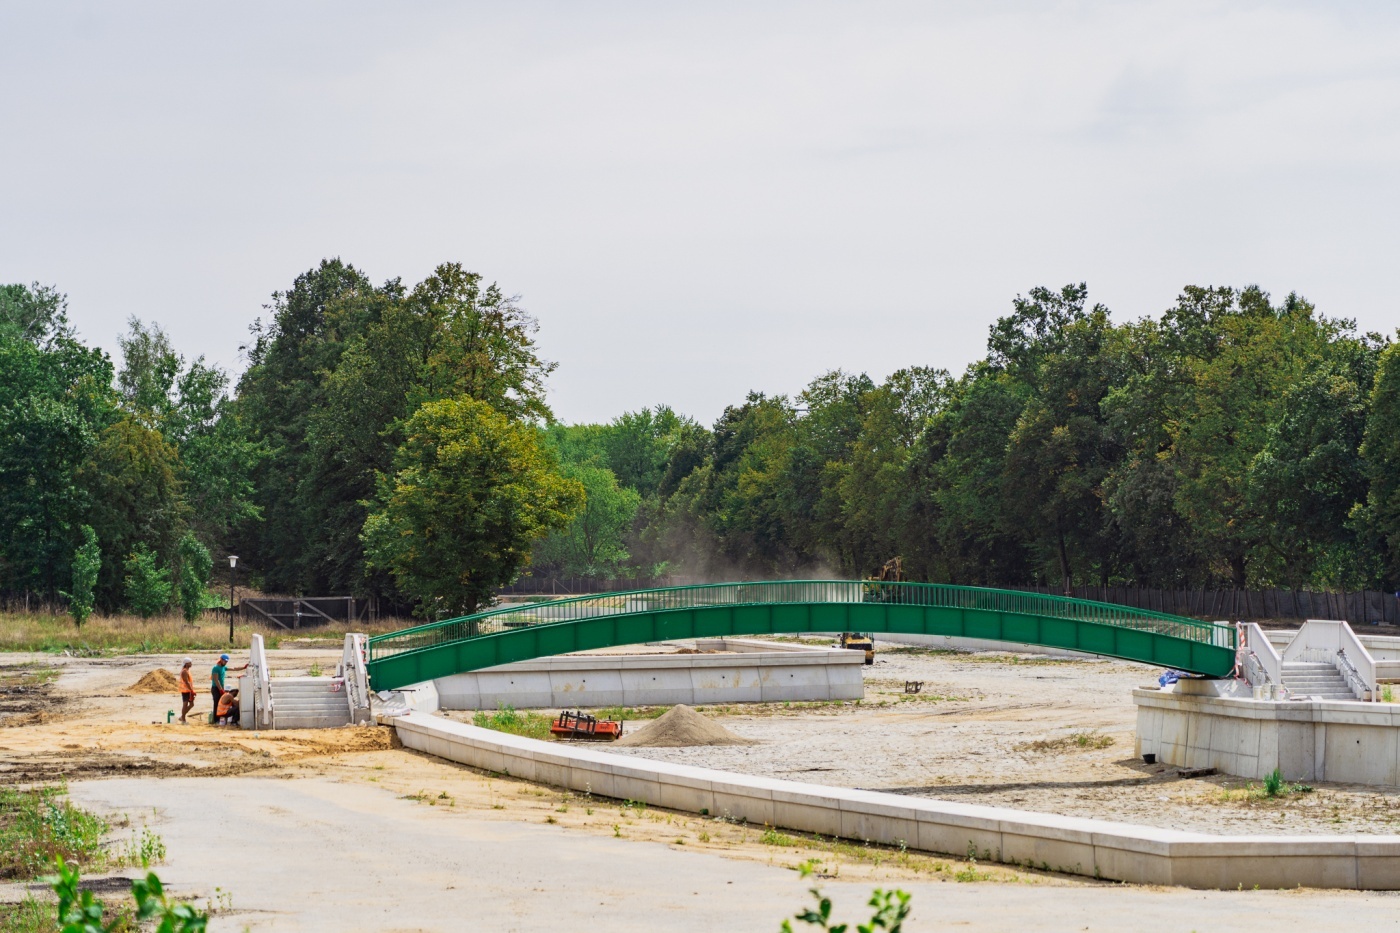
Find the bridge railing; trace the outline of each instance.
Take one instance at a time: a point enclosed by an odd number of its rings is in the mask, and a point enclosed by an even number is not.
[[[1086,600],[1017,591],[935,584],[858,581],[775,581],[767,582],[710,584],[602,594],[495,609],[370,638],[370,660],[374,660],[524,627],[597,618],[610,615],[732,605],[838,603],[879,603],[1015,613],[1099,624],[1151,632],[1222,647],[1235,648],[1235,628],[1152,611]]]

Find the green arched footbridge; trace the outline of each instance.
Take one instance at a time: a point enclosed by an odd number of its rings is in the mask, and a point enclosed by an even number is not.
[[[687,586],[588,596],[496,609],[370,638],[368,669],[374,690],[390,689],[505,663],[605,647],[701,637],[809,632],[857,632],[959,636],[1070,649],[1218,677],[1228,676],[1235,665],[1235,627],[1105,603],[1007,590],[933,584],[850,581],[783,581]]]

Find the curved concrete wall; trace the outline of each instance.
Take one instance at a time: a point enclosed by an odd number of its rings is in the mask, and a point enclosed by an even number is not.
[[[530,660],[435,679],[439,708],[462,710],[496,709],[506,704],[518,708],[555,708],[800,701],[853,700],[863,698],[863,652],[737,639],[697,640],[700,649],[730,652],[722,654],[577,655]]]
[[[1137,883],[1176,885],[1198,888],[1293,887],[1400,889],[1400,837],[1218,836],[829,787],[702,769],[518,737],[414,712],[391,719],[404,746],[473,767],[605,797],[642,801],[660,807],[845,838],[894,845],[962,857],[974,852],[979,859]]]

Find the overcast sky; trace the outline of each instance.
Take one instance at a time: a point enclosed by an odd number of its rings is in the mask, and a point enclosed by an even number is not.
[[[515,294],[540,321],[543,353],[560,364],[550,386],[555,412],[566,421],[598,420],[661,401],[708,422],[750,390],[789,394],[831,367],[882,376],[913,363],[959,370],[984,352],[987,327],[1030,287],[1081,281],[1121,319],[1161,313],[1185,284],[1259,284],[1279,296],[1296,289],[1329,313],[1390,333],[1400,324],[1394,280],[1400,204],[1400,17],[1396,3],[768,3],[236,3],[0,3],[0,280],[57,284],[84,338],[112,350],[130,314],[163,324],[183,352],[241,371],[238,347],[269,296],[325,257],[343,257],[376,279],[420,280],[440,261],[459,261]]]

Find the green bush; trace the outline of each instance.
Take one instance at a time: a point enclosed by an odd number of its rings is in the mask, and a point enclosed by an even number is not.
[[[75,550],[72,561],[72,592],[62,593],[69,601],[70,612],[77,627],[81,627],[91,614],[95,606],[95,589],[101,565],[101,551],[97,535],[89,525],[83,525],[81,529],[85,542]]]
[[[125,563],[126,574],[125,585],[127,601],[133,611],[143,618],[148,618],[164,610],[170,603],[173,588],[169,570],[158,567],[156,555],[144,543],[137,545]]]
[[[178,587],[179,600],[184,618],[188,622],[194,622],[205,607],[208,597],[207,586],[212,565],[212,558],[207,548],[190,532],[182,538],[178,549],[180,564]]]

